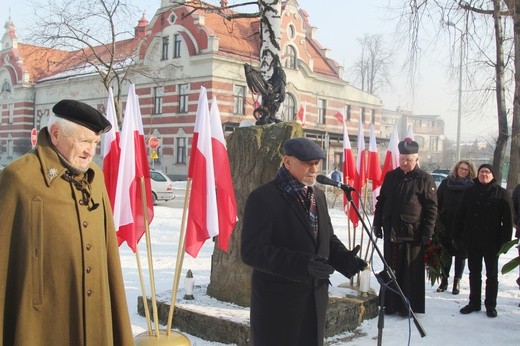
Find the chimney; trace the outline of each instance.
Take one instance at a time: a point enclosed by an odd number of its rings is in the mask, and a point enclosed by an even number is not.
[[[223,8],[228,6],[228,1],[226,0],[221,0],[220,3],[221,7],[223,7]]]

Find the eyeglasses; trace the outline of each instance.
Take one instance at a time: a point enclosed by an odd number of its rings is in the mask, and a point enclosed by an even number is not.
[[[469,169],[464,167],[460,167],[457,169],[464,171],[469,171]]]
[[[481,169],[479,172],[480,175],[480,173],[487,174],[491,174],[491,171],[485,169]]]

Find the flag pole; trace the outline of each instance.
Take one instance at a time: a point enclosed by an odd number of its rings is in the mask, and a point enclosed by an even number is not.
[[[147,322],[148,330],[149,334],[152,334],[152,330],[150,317],[147,299],[147,296],[144,281],[142,269],[140,260],[139,251],[137,247],[135,252],[139,275],[142,293],[143,300],[143,304],[145,315]]]
[[[156,337],[159,337],[159,326],[155,286],[153,267],[153,262],[151,246],[151,242],[149,226],[148,217],[148,210],[146,196],[146,192],[144,176],[140,176],[140,185],[143,213],[145,229],[146,242],[148,263],[149,267],[150,282],[151,286],[152,300],[152,306]]]
[[[168,317],[167,326],[167,330],[166,332],[169,338],[170,334],[173,321],[173,316],[178,288],[179,284],[180,278],[183,262],[185,250],[185,243],[186,221],[188,208],[189,204],[191,185],[192,179],[188,177],[186,188],[184,206],[180,232],[175,271],[173,285],[171,294],[170,307]]]

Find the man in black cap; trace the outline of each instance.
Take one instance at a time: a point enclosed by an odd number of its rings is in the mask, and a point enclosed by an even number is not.
[[[0,313],[0,345],[42,344],[47,345],[133,345],[133,341],[112,214],[101,169],[92,162],[101,133],[110,129],[110,124],[100,112],[84,103],[72,100],[62,100],[55,105],[47,126],[40,130],[36,148],[13,162],[0,172]]]
[[[367,263],[355,255],[357,251],[349,251],[334,234],[323,190],[314,187],[320,162],[325,158],[323,150],[312,140],[305,138],[292,138],[284,143],[283,163],[274,180],[254,190],[249,196],[245,207],[242,234],[241,253],[244,263],[253,267],[252,278],[250,319],[253,345],[315,346],[323,344],[328,294],[329,276],[336,270],[346,276],[351,277],[366,267]]]
[[[453,241],[455,247],[465,249],[468,254],[468,263],[470,287],[469,303],[460,309],[460,313],[467,314],[481,310],[482,262],[484,261],[486,269],[486,275],[485,298],[484,302],[487,316],[492,318],[497,316],[496,310],[498,287],[498,253],[502,245],[511,239],[513,226],[512,217],[512,202],[508,191],[500,186],[494,177],[494,167],[489,164],[482,164],[478,170],[474,185],[464,191],[455,215]]]
[[[409,316],[409,307],[416,313],[425,313],[425,270],[423,245],[432,237],[436,220],[437,206],[436,187],[433,179],[429,174],[418,167],[418,143],[407,138],[398,144],[399,152],[399,167],[387,173],[384,179],[376,204],[373,223],[375,235],[380,238],[384,238],[384,258],[395,273],[397,281],[410,305],[404,303],[398,294],[393,294],[394,290],[387,290],[385,302],[385,313],[389,314],[398,313],[404,316]]]

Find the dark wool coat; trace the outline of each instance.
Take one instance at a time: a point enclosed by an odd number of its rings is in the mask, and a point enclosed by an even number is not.
[[[386,261],[395,272],[397,280],[404,294],[410,302],[413,312],[420,313],[425,313],[425,267],[421,241],[432,237],[436,220],[437,208],[437,201],[436,190],[433,178],[426,172],[417,167],[406,175],[399,167],[386,174],[377,200],[373,224],[377,227],[382,227],[384,235],[384,256]],[[407,311],[401,300],[400,296],[387,292],[385,302],[388,312]]]
[[[475,185],[464,191],[455,217],[453,229],[454,232],[453,237],[463,248],[469,251],[474,250],[491,250],[497,253],[501,246],[511,239],[512,231],[512,202],[508,191],[498,185],[494,179],[488,184],[481,184],[478,179],[474,179]]]
[[[61,178],[66,169],[50,145],[46,128],[40,131],[37,148],[13,162],[0,173],[0,345],[40,346],[45,345],[62,346],[79,345],[133,345],[133,338],[126,300],[118,249],[111,210],[101,169],[93,164],[87,173],[90,177],[91,195],[94,202],[100,204],[96,210],[88,211],[81,201],[82,194],[69,182]]]
[[[307,266],[311,257],[318,254],[329,259],[331,266],[346,276],[350,275],[345,265],[353,255],[334,234],[324,193],[315,187],[315,195],[319,220],[319,230],[317,242],[314,238],[309,221],[302,208],[295,198],[278,187],[277,182],[273,181],[256,189],[249,195],[245,208],[242,235],[241,252],[244,263],[253,267],[252,278],[251,307],[250,311],[252,338],[254,346],[273,345],[288,346],[323,345],[325,318],[328,301],[328,279],[315,282],[308,272]]]
[[[452,234],[454,233],[452,229],[456,211],[464,190],[474,185],[473,179],[462,180],[458,180],[454,177],[448,177],[442,181],[437,190],[437,195],[439,215],[438,215],[445,228],[439,227],[444,232],[441,234],[437,234],[442,245],[449,251],[451,255],[464,255],[464,251],[458,251],[453,248],[452,243]]]

